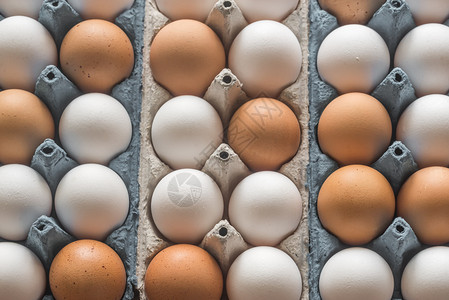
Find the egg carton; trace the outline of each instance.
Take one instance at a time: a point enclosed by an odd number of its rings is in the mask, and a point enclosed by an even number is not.
[[[135,56],[135,64],[131,76],[114,87],[111,94],[116,99],[126,108],[132,122],[133,133],[131,142],[127,150],[112,160],[108,166],[120,175],[127,187],[130,199],[129,212],[124,224],[109,235],[104,242],[113,248],[120,256],[125,266],[127,277],[127,285],[123,300],[135,299],[137,281],[136,270],[137,231],[139,216],[139,195],[138,176],[140,145],[140,136],[139,132],[141,101],[143,30],[144,8],[144,0],[135,0],[133,6],[116,18],[115,23],[126,32],[133,45]],[[53,210],[51,216],[43,216],[34,222],[25,241],[19,242],[32,250],[41,260],[48,274],[52,260],[61,249],[69,243],[77,240],[62,228]],[[68,104],[83,93],[55,66],[51,64],[42,71],[36,83],[35,93],[49,108],[55,121],[57,128],[61,114]],[[55,140],[47,139],[37,148],[32,160],[31,166],[45,178],[49,185],[53,195],[60,180],[67,172],[78,165],[61,147],[56,134]],[[83,20],[77,12],[64,0],[45,0],[42,5],[38,21],[44,25],[52,35],[58,48],[68,30]],[[48,300],[54,299],[48,286],[43,299]]]
[[[137,265],[137,276],[140,299],[146,299],[144,291],[144,278],[147,267],[154,256],[163,249],[172,245],[157,229],[152,219],[150,205],[153,190],[162,178],[173,170],[159,159],[153,148],[150,135],[153,118],[161,105],[173,97],[153,79],[149,63],[150,45],[156,33],[170,21],[159,11],[154,0],[146,1],[143,67],[143,94],[141,123],[140,127],[142,136],[141,143],[139,180],[140,184],[140,214],[138,234]],[[281,167],[279,172],[290,178],[299,189],[303,203],[303,216],[299,226],[294,233],[281,242],[277,247],[289,254],[296,263],[301,273],[303,281],[302,299],[308,299],[308,191],[306,187],[306,172],[308,161],[308,91],[307,87],[308,77],[307,73],[308,67],[307,51],[308,47],[308,1],[300,1],[299,6],[282,23],[290,28],[298,38],[303,52],[302,70],[298,79],[283,91],[277,99],[287,104],[298,118],[301,128],[301,143],[299,151],[292,160]],[[223,272],[224,281],[231,264],[236,257],[251,246],[243,239],[241,235],[227,220],[227,207],[230,196],[235,186],[251,172],[229,145],[224,140],[222,144],[211,145],[215,151],[209,156],[201,170],[213,178],[220,188],[223,195],[225,211],[223,219],[205,236],[199,246],[205,249],[216,258]],[[215,78],[203,97],[216,109],[223,123],[223,127],[227,128],[232,115],[239,106],[249,99],[246,95],[239,80],[230,69],[225,68]],[[227,52],[235,36],[248,24],[234,0],[218,0],[209,15],[205,23],[218,34]],[[222,299],[227,299],[225,290]]]
[[[323,228],[318,217],[317,208],[317,200],[320,187],[329,175],[338,168],[338,164],[320,150],[317,138],[317,128],[320,116],[327,104],[338,96],[337,91],[321,79],[316,66],[318,49],[326,36],[339,26],[335,17],[320,8],[317,0],[310,0],[309,4],[310,24],[309,57],[310,129],[310,161],[308,169],[308,179],[310,196],[309,217],[310,239],[309,271],[310,299],[317,300],[321,299],[319,291],[319,279],[322,268],[329,258],[339,251],[349,247]],[[390,68],[390,72],[371,94],[385,106],[391,118],[393,129],[393,142],[381,157],[370,166],[383,174],[389,181],[396,195],[404,181],[418,169],[417,165],[407,147],[399,141],[395,141],[394,133],[400,115],[406,107],[416,99],[415,91],[405,72],[400,68]],[[383,234],[369,243],[362,246],[375,251],[383,257],[391,267],[395,280],[393,300],[398,300],[402,299],[400,282],[403,270],[410,259],[418,252],[428,246],[420,243],[409,224],[402,218],[396,217]],[[405,34],[416,26],[409,8],[404,0],[387,0],[385,4],[375,13],[367,25],[381,35],[387,45],[393,60],[396,47]],[[445,24],[449,26],[449,19]]]

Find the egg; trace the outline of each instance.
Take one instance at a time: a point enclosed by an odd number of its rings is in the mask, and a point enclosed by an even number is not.
[[[299,0],[258,0],[235,0],[236,3],[241,10],[244,16],[248,22],[253,22],[261,20],[272,20],[281,22],[283,20],[295,10],[298,5]]]
[[[425,244],[438,245],[449,242],[449,189],[448,185],[449,175],[449,168],[435,166],[421,169],[410,176],[400,189],[397,199],[397,213],[407,221],[420,241]]]
[[[217,300],[221,299],[223,287],[223,279],[221,270],[214,258],[208,252],[197,246],[182,244],[178,244],[164,249],[155,256],[151,261],[146,271],[145,280],[145,293],[148,299],[156,300],[169,299],[202,300]]]
[[[72,169],[62,178],[57,187],[55,194],[55,208],[57,216],[63,227],[76,237],[81,239],[86,238],[99,240],[103,240],[114,230],[123,224],[127,216],[129,208],[129,195],[125,184],[119,175],[107,167],[97,164],[83,164]]]
[[[81,96],[73,100],[64,110],[59,123],[59,135],[63,146],[70,156],[80,163],[91,163],[108,164],[110,160],[126,150],[131,142],[132,134],[132,124],[129,116],[126,110],[121,103],[114,98],[108,95],[99,93],[89,93]]]
[[[43,1],[44,0],[2,0],[0,3],[0,12],[3,16],[7,17],[16,15],[20,15],[29,17],[33,18],[37,20],[39,16],[39,14]]]
[[[280,168],[282,164],[287,163],[297,152],[299,147],[301,136],[300,127],[297,119],[295,115],[287,105],[275,99],[269,98],[258,98],[249,101],[242,105],[234,114],[231,119],[228,130],[227,137],[229,144],[247,166],[255,171],[270,170],[276,170]]]
[[[181,169],[170,173],[161,179],[154,190],[151,202],[151,214],[158,230],[168,239],[176,243],[189,243],[196,244],[200,242],[204,237],[221,219],[223,215],[224,204],[222,195],[220,189],[213,179],[206,174],[200,171],[192,169]]]
[[[171,20],[190,19],[196,20],[201,22],[205,22],[208,16],[215,4],[216,4],[217,0],[191,0],[187,1],[183,0],[156,0],[157,7],[160,11],[164,15]]]
[[[150,66],[154,79],[171,93],[175,96],[186,95],[203,96],[215,77],[225,66],[226,60],[224,48],[222,42],[213,30],[203,23],[195,20],[189,20],[185,19],[172,22],[165,26],[156,34],[151,45],[150,56]]]
[[[263,97],[271,97],[276,98],[283,90],[296,81],[300,73],[302,64],[302,51],[298,39],[292,31],[286,26],[279,22],[268,20],[263,20],[252,23],[244,28],[235,38],[230,48],[229,52],[228,61],[229,67],[241,82],[243,89],[250,98]]]
[[[54,138],[54,122],[50,111],[42,101],[32,93],[22,90],[15,89],[0,91],[0,163],[5,164],[17,163],[29,165],[36,149],[46,138]]]
[[[385,42],[377,32],[367,26],[355,24],[341,26],[329,33],[320,45],[317,56],[317,66],[319,74],[323,80],[334,87],[341,94],[353,92],[371,93],[378,84],[385,78],[388,73],[390,65],[390,56],[388,48]]]
[[[392,299],[394,288],[394,278],[390,267],[386,261],[377,253],[369,249],[358,247],[352,247],[340,251],[333,255],[325,264],[321,272],[319,280],[319,289],[322,300],[358,300],[362,299],[371,300],[388,300]]]
[[[130,9],[134,2],[134,0],[66,0],[84,19],[104,19],[113,22],[118,15],[126,10]]]
[[[449,125],[447,121],[449,116],[449,96],[435,94],[422,97],[416,100],[409,105],[402,114],[399,119],[396,131],[396,138],[404,143],[404,144],[411,152],[414,159],[417,163],[419,167],[437,166],[449,166]]]
[[[441,246],[435,246],[423,250],[416,254],[407,264],[402,274],[401,285],[401,291],[404,298],[408,300],[419,300],[423,299],[442,300],[446,300],[449,293],[449,247]]]
[[[49,65],[57,65],[57,61],[58,55],[55,43],[51,35],[43,25],[37,21],[29,17],[23,16],[11,16],[0,21],[0,88],[5,89],[21,89],[34,92],[37,79],[43,69]]]
[[[366,24],[371,19],[373,15],[386,1],[382,0],[318,0],[319,4],[323,10],[327,11],[336,17],[340,25],[355,24]]]
[[[298,268],[291,257],[281,250],[271,247],[261,246],[248,249],[238,256],[232,264],[228,272],[226,283],[227,294],[230,300],[270,300],[274,299],[291,300],[295,300],[300,299],[302,291],[302,279]]]
[[[173,98],[162,105],[160,109],[155,114],[151,130],[151,139],[155,150],[158,156],[173,169],[190,168],[201,169],[206,161],[215,150],[221,143],[223,138],[223,127],[220,117],[212,105],[203,99],[195,96],[188,95],[184,95]]]
[[[249,243],[256,246],[275,246],[288,236],[293,233],[298,226],[302,215],[302,202],[301,195],[294,183],[287,177],[277,172],[269,171],[263,171],[254,173],[246,177],[237,185],[232,193],[229,203],[229,218],[230,222],[244,238]]]
[[[0,242],[0,300],[40,300],[44,295],[46,287],[46,275],[44,267],[38,257],[29,249],[19,244],[10,242]]]
[[[441,24],[424,24],[413,29],[404,36],[397,47],[395,54],[394,61],[395,67],[400,67],[408,76],[413,86],[418,97],[431,94],[447,94],[449,90],[449,26]]]
[[[407,0],[406,2],[412,13],[416,24],[421,25],[427,23],[444,23],[449,17],[449,2],[445,0]]]
[[[92,240],[78,240],[67,245],[56,255],[50,267],[49,276],[50,287],[53,295],[56,300],[77,300],[81,299],[88,300],[117,300],[122,299],[126,286],[126,274],[124,265],[117,253],[114,250],[104,243]]]
[[[383,233],[393,220],[395,209],[395,195],[388,181],[381,173],[370,167],[362,165],[348,165],[333,172],[324,182],[319,192],[317,202],[318,216],[324,228],[336,236],[343,242],[350,245],[360,245],[368,243]]]
[[[388,113],[384,106],[376,99],[368,94],[360,93],[347,93],[336,98],[327,105],[320,118],[317,132],[319,145],[322,151],[338,162],[340,165],[359,164],[369,165],[379,158],[389,146],[392,134],[392,124]]]
[[[134,54],[131,42],[125,32],[113,23],[103,20],[93,19],[79,23],[69,30],[62,42],[60,50],[60,64],[63,72],[71,80],[85,93],[96,92],[109,94],[114,86],[130,76],[134,65]]]

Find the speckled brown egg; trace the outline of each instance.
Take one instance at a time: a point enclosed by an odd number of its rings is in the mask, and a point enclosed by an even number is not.
[[[49,278],[51,290],[53,295],[56,300],[117,300],[122,299],[126,285],[126,275],[123,263],[117,253],[107,245],[101,242],[93,240],[79,240],[69,244],[58,253],[52,262],[49,273]]]
[[[164,249],[155,256],[150,263],[146,272],[145,281],[145,291],[147,298],[153,300],[172,299],[195,300],[217,300],[221,299],[223,284],[223,279],[221,271],[216,261],[208,252],[197,246],[186,244],[178,244]]]
[[[366,24],[370,20],[373,15],[386,1],[384,0],[318,0],[321,7],[323,9],[334,15],[337,19],[340,25],[351,24],[357,23],[358,24]]]
[[[110,93],[113,86],[130,76],[134,65],[134,56],[133,47],[130,40],[124,31],[113,23],[104,20],[92,19],[80,23],[76,25],[66,34],[61,45],[60,54],[60,61],[61,67],[65,75],[71,80],[84,92],[91,92]]]
[[[0,91],[0,164],[7,164],[16,163],[29,165],[36,148],[47,138],[54,138],[54,122],[51,113],[45,104],[37,97],[33,94],[23,90],[12,89]]]

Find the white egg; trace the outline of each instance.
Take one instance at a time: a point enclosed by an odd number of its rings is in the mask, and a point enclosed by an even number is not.
[[[232,194],[229,203],[229,216],[230,222],[242,235],[245,240],[251,244],[257,246],[274,246],[278,244],[298,227],[302,214],[302,202],[300,193],[294,183],[287,177],[277,172],[271,171],[263,171],[251,174],[245,178],[237,185]]]
[[[302,291],[302,280],[300,271],[291,257],[281,250],[271,247],[262,246],[249,249],[238,256],[232,264],[229,270],[226,281],[226,287],[229,300],[271,300],[275,299],[290,300],[296,300],[300,299]]]
[[[59,125],[59,135],[63,146],[70,156],[80,163],[91,163],[108,164],[110,160],[126,150],[130,143],[132,136],[132,124],[129,116],[126,110],[121,103],[109,95],[97,93],[85,94],[73,100],[65,109],[61,117]]]
[[[391,300],[394,288],[394,278],[391,270],[388,264],[380,255],[373,251],[365,248],[355,247],[342,250],[334,255],[327,261],[322,270],[319,281],[319,289],[322,300]]]
[[[396,139],[403,142],[406,147],[410,150],[414,159],[421,168],[431,166],[449,166],[449,96],[443,95],[435,94],[422,97],[416,100],[409,105],[402,114],[398,122],[396,133]]]
[[[43,0],[2,0],[0,3],[0,14],[6,17],[17,15],[27,16],[38,20],[40,10],[43,2]]]
[[[29,231],[32,225],[40,216],[44,215],[49,216],[52,208],[52,195],[49,186],[43,177],[33,169],[27,166],[18,164],[8,164],[0,167],[0,237],[9,240],[17,241],[26,239]]]
[[[355,92],[371,93],[376,86],[385,78],[388,73],[390,65],[390,56],[388,48],[385,42],[377,32],[367,26],[356,24],[352,24],[339,27],[330,33],[323,41],[319,49],[317,57],[317,63],[318,71],[322,79],[337,89],[340,94]]]
[[[399,44],[395,52],[394,65],[401,68],[408,76],[413,86],[418,97],[430,94],[447,94],[449,91],[449,26],[441,24],[427,24],[416,27],[406,34]]]
[[[84,19],[103,19],[113,21],[118,15],[126,10],[130,9],[134,2],[134,0],[66,0]]]
[[[23,16],[14,16],[3,19],[0,23],[0,88],[5,89],[11,89],[16,88],[34,92],[36,81],[43,69],[49,65],[56,65],[58,56],[55,43],[51,35],[43,25],[37,21],[31,18]]]
[[[218,0],[155,0],[157,7],[160,11],[163,14],[172,21],[182,19],[193,19],[202,22],[206,20],[209,14],[217,1]]]
[[[186,95],[173,98],[162,105],[155,115],[152,125],[151,133],[153,146],[159,158],[169,165],[173,169],[189,168],[200,169],[209,157],[222,142],[223,134],[223,129],[220,117],[213,107],[206,101],[201,98],[194,96]]]
[[[416,24],[420,25],[426,23],[442,23],[446,21],[449,17],[449,1],[445,0],[405,0],[410,9],[413,15]]]
[[[103,240],[115,229],[123,224],[127,216],[129,208],[129,195],[125,184],[119,175],[112,170],[102,165],[94,164],[85,164],[74,168],[67,173],[62,179],[58,185],[55,195],[55,208],[57,216],[63,227],[76,237],[80,239],[90,239]]]
[[[302,59],[302,53],[300,43],[294,33],[286,26],[279,22],[268,20],[253,22],[245,27],[236,37],[231,46],[228,59],[229,67],[241,82],[244,90],[251,98],[264,97],[276,98],[281,92],[284,89],[296,81],[301,71]]]
[[[284,20],[287,16],[295,10],[298,5],[299,0],[235,0],[236,3],[241,10],[244,16],[248,22],[253,22],[261,20],[269,20],[280,21]]]
[[[401,291],[404,299],[411,300],[421,300],[425,299],[438,300],[447,300],[449,293],[449,247],[443,246],[437,246],[425,249],[414,256],[406,266],[403,272],[401,282]]]
[[[10,242],[0,242],[0,300],[37,300],[43,298],[46,287],[46,272],[39,258],[29,249],[19,244]]]
[[[151,202],[151,211],[154,222],[159,231],[168,239],[176,243],[187,243],[196,244],[200,242],[204,237],[221,219],[223,215],[224,205],[222,195],[218,186],[213,179],[203,172],[193,169],[181,169],[172,172],[162,178],[154,190]]]

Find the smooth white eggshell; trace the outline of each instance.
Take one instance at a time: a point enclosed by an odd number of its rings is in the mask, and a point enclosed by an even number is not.
[[[413,15],[416,24],[420,25],[426,23],[442,23],[446,21],[449,17],[449,1],[445,0],[405,0],[410,9]]]
[[[296,300],[300,299],[302,291],[302,281],[300,271],[291,257],[281,250],[273,247],[260,246],[249,249],[238,256],[232,264],[229,270],[226,281],[226,287],[229,300],[271,300],[275,299],[290,300]]]
[[[408,76],[418,96],[422,96],[430,94],[447,94],[449,91],[449,26],[441,24],[426,24],[417,27],[408,32],[400,42],[395,52],[394,65],[403,69]]]
[[[29,249],[19,244],[10,242],[0,242],[0,300],[36,300],[41,299],[44,294],[46,287],[46,272],[39,258]]]
[[[49,65],[57,65],[58,61],[57,59],[58,55],[55,43],[51,35],[43,25],[37,21],[29,17],[23,16],[14,16],[3,19],[0,23],[0,88],[5,89],[11,89],[16,88],[34,92],[36,81],[43,69]]]
[[[0,167],[0,237],[8,240],[17,241],[26,239],[33,222],[43,215],[49,216],[52,209],[52,196],[50,188],[44,178],[37,172],[33,169],[27,166],[18,164],[8,164]]]
[[[129,116],[126,110],[120,102],[109,95],[97,93],[85,94],[73,100],[65,109],[61,117],[59,125],[59,135],[63,146],[70,156],[80,163],[91,163],[108,164],[110,160],[127,149],[132,137],[132,124]]]
[[[322,300],[391,300],[394,288],[394,278],[391,270],[388,264],[380,255],[373,251],[365,248],[356,247],[347,248],[335,254],[327,261],[322,270],[319,281],[319,288]]]
[[[127,216],[129,208],[129,195],[125,184],[119,175],[112,170],[102,165],[96,164],[84,164],[72,169],[63,177],[58,186],[55,195],[55,208],[57,216],[63,227],[76,237],[80,239],[90,239],[103,240],[115,229],[122,225]]]
[[[447,300],[449,293],[449,247],[441,246],[434,247],[431,247],[421,251],[412,258],[403,271],[401,283],[401,291],[404,299],[411,300],[421,300],[425,299],[440,300]]]
[[[17,15],[27,16],[38,20],[40,10],[43,2],[43,0],[2,0],[0,3],[0,12],[3,16],[7,17]]]
[[[213,107],[206,101],[201,98],[194,96],[186,95],[173,98],[162,105],[155,115],[152,125],[151,133],[153,146],[158,156],[173,169],[189,168],[200,169],[209,157],[222,142],[223,134],[223,129],[220,117]]]
[[[172,172],[162,178],[154,190],[151,202],[151,211],[154,222],[159,231],[168,239],[176,243],[190,243],[195,244],[200,242],[204,237],[222,218],[224,206],[222,195],[219,188],[213,179],[203,172],[193,169],[181,169]]]
[[[409,105],[402,114],[398,122],[396,133],[397,140],[402,141],[406,147],[410,150],[414,159],[420,167],[437,166],[449,166],[449,96],[437,94],[422,97],[416,100]]]
[[[66,0],[84,19],[103,19],[113,21],[119,14],[128,9],[130,9],[134,2],[134,0]]]
[[[235,188],[231,196],[229,204],[229,216],[230,222],[242,235],[245,240],[253,245],[260,246],[274,246],[278,244],[298,227],[302,214],[302,202],[300,192],[292,181],[286,176],[274,171],[264,171],[251,174],[242,180]]]
[[[356,24],[351,24],[339,27],[330,33],[323,41],[318,51],[317,58],[317,63],[318,71],[322,79],[337,89],[340,94],[352,92],[361,92],[370,94],[375,87],[385,78],[389,70],[390,64],[390,56],[388,48],[385,42],[377,32],[367,26]]]
[[[160,11],[163,14],[172,21],[182,19],[193,19],[202,22],[206,20],[209,14],[217,1],[218,0],[155,0],[157,7]]]
[[[301,47],[297,38],[293,32],[286,26],[279,22],[268,20],[263,20],[252,23],[245,27],[237,36],[231,46],[228,59],[229,67],[241,82],[244,90],[251,98],[264,97],[276,98],[281,92],[284,89],[296,81],[301,71],[302,59],[302,54]]]
[[[299,0],[235,0],[236,3],[241,10],[243,14],[248,22],[253,22],[261,20],[268,20],[281,21],[285,19],[289,14],[295,10],[298,5]]]

